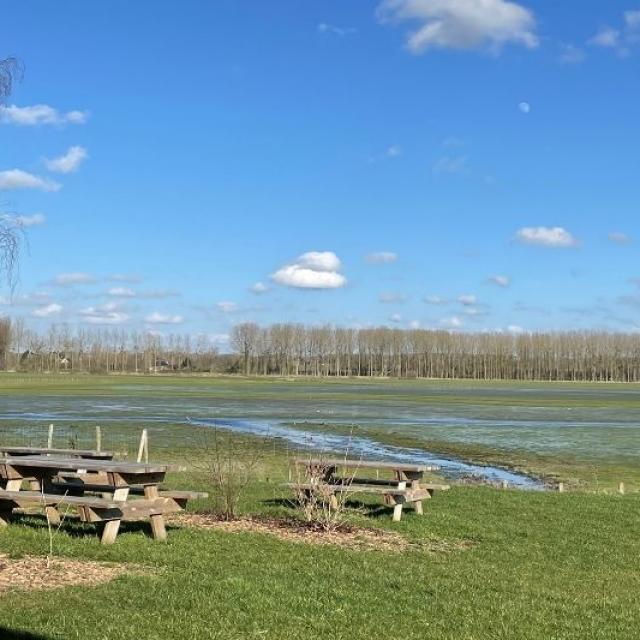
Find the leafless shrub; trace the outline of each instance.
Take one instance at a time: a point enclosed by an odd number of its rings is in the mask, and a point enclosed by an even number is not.
[[[203,462],[199,465],[205,472],[212,488],[210,492],[213,498],[215,510],[226,520],[233,520],[237,518],[239,505],[245,494],[250,483],[254,478],[264,458],[264,451],[263,442],[252,439],[233,436],[214,427],[206,432],[203,448]]]
[[[299,509],[308,523],[313,524],[327,532],[334,531],[344,526],[347,520],[347,503],[349,499],[356,491],[350,489],[357,470],[347,477],[336,478],[334,474],[335,468],[333,464],[329,463],[326,456],[322,455],[318,458],[309,456],[308,460],[296,460],[293,465],[294,471],[293,489],[294,493],[294,506]],[[340,489],[336,491],[336,484],[340,485]]]

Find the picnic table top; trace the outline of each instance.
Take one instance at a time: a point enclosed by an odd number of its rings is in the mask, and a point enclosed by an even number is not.
[[[132,474],[141,474],[164,473],[176,471],[186,471],[186,466],[162,463],[146,463],[124,462],[105,460],[91,460],[76,458],[65,458],[42,456],[31,457],[27,456],[19,456],[0,458],[0,466],[56,469],[63,471],[76,471],[80,469],[88,471],[97,471]]]
[[[402,471],[421,472],[436,471],[441,468],[436,465],[431,465],[413,464],[401,462],[377,461],[339,458],[329,459],[297,458],[295,463],[310,466],[318,465],[326,467],[361,468],[386,469]]]
[[[43,455],[49,455],[73,457],[88,457],[98,459],[109,459],[113,458],[113,452],[107,451],[101,451],[81,449],[55,448],[15,446],[0,446],[0,452],[6,455],[30,456]]]

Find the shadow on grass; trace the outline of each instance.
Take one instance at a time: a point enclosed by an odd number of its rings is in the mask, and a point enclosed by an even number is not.
[[[86,523],[82,523],[74,519],[64,520],[59,531],[73,538],[80,538],[93,537],[99,539],[102,534],[105,523],[98,523],[94,524]],[[21,524],[33,529],[47,529],[46,519],[30,514],[13,514],[11,521],[14,524]],[[121,522],[117,538],[128,533],[137,533],[144,532],[151,540],[151,525],[149,522],[142,521],[138,522]],[[172,531],[178,531],[179,527],[166,523],[164,524],[168,534]],[[0,633],[0,639],[4,640],[5,636]],[[56,524],[52,529],[57,530],[58,526]]]
[[[0,627],[0,637],[3,640],[50,640],[51,637],[34,634],[30,632]]]
[[[377,518],[385,516],[388,517],[393,513],[393,508],[377,503],[365,502],[353,499],[345,502],[345,507],[359,512],[360,514],[368,517]],[[293,499],[281,498],[272,498],[261,501],[262,504],[277,507],[283,507],[293,511],[298,511],[300,508]]]

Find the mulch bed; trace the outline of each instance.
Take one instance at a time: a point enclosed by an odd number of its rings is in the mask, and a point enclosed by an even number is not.
[[[417,549],[429,552],[449,552],[468,548],[474,544],[469,541],[449,541],[429,539],[415,541],[409,540],[396,533],[381,530],[369,529],[343,524],[331,530],[327,530],[315,523],[308,523],[292,518],[241,518],[234,520],[226,520],[215,514],[207,513],[181,513],[171,517],[171,523],[204,529],[224,531],[232,533],[253,532],[269,534],[289,542],[325,545],[335,545],[346,548],[364,551],[376,551],[399,552],[411,549]]]
[[[119,576],[126,574],[140,573],[140,569],[134,569],[130,566],[119,564],[85,561],[54,557],[47,562],[47,558],[40,556],[27,556],[20,558],[12,558],[0,553],[0,593],[16,589],[27,590],[55,589],[71,586],[93,586],[108,582]]]

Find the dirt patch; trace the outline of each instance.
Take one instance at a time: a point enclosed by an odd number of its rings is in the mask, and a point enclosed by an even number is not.
[[[231,521],[223,520],[214,514],[181,513],[171,517],[172,524],[225,531],[233,533],[246,532],[255,532],[273,535],[282,540],[291,542],[324,545],[332,545],[364,551],[372,551],[400,552],[410,549],[418,549],[428,552],[448,552],[465,549],[473,545],[470,541],[451,541],[428,539],[417,541],[411,541],[396,533],[379,530],[343,525],[335,530],[327,531],[316,525],[291,518],[243,518]]]
[[[26,556],[22,558],[11,558],[0,553],[0,593],[16,589],[23,590],[30,590],[53,589],[77,585],[92,586],[108,582],[123,574],[141,573],[140,569],[133,569],[127,565],[75,560],[66,558],[53,558],[47,563],[46,557]]]

